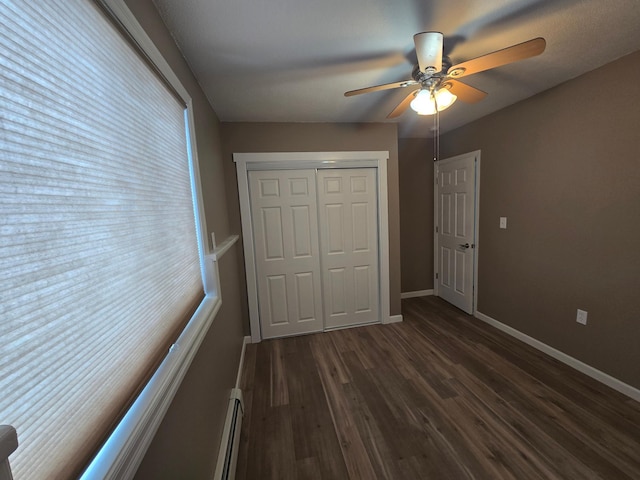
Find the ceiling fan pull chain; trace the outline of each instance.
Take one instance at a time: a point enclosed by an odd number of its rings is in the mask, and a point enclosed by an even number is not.
[[[440,112],[436,110],[434,117],[434,126],[433,130],[434,134],[433,141],[433,161],[436,162],[439,160],[440,151],[439,153],[439,137],[440,139],[439,131],[440,127],[439,122],[439,118]]]

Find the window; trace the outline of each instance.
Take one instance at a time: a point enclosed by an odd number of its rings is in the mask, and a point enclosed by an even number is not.
[[[168,349],[195,312],[210,317],[214,307],[201,311],[210,298],[205,273],[197,201],[197,170],[190,162],[192,137],[188,135],[188,99],[167,84],[113,24],[103,10],[90,0],[65,0],[39,2],[0,0],[0,198],[0,332],[0,422],[14,425],[21,445],[10,459],[15,480],[68,477],[79,474],[165,356]],[[122,1],[105,1],[120,8]]]

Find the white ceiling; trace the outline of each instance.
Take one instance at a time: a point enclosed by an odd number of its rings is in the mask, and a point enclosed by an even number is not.
[[[547,40],[547,50],[540,56],[464,78],[464,82],[490,93],[482,102],[475,104],[456,103],[440,115],[441,131],[448,131],[640,49],[640,0],[262,0],[153,0],[158,8],[222,122],[386,122],[386,117],[408,93],[403,89],[380,91],[347,98],[342,95],[346,91],[410,78],[415,57],[413,39],[415,33],[432,30],[445,33],[445,46],[454,64],[540,36]],[[430,135],[434,117],[420,117],[409,109],[398,120],[400,137],[425,137]]]

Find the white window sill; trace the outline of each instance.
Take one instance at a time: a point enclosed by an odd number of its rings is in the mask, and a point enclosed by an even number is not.
[[[113,479],[121,480],[133,478],[162,420],[221,305],[220,297],[207,296],[195,313],[153,376],[80,478],[84,480]]]

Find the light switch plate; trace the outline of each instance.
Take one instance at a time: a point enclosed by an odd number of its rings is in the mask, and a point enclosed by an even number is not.
[[[584,325],[588,324],[587,323],[587,318],[588,312],[580,309],[577,310],[577,314],[576,321],[581,324]]]
[[[507,217],[500,217],[500,229],[506,229],[507,227]]]

